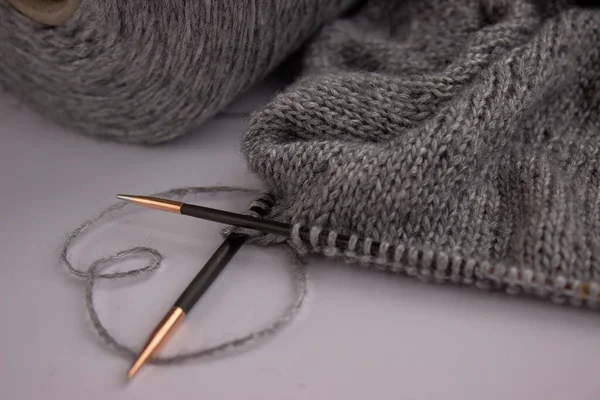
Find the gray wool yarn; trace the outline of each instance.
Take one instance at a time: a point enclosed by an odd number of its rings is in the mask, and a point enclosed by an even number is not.
[[[244,0],[189,1],[183,0],[155,1],[82,0],[73,17],[63,26],[47,27],[32,21],[11,7],[6,0],[0,0],[0,86],[42,115],[77,132],[96,137],[127,143],[155,144],[165,142],[181,136],[222,110],[225,106],[271,71],[323,24],[348,8],[354,0]]]
[[[119,251],[96,260],[86,268],[78,265],[73,259],[72,253],[78,242],[98,225],[105,223],[109,219],[123,214],[132,207],[121,201],[110,206],[84,222],[70,233],[63,244],[60,259],[62,264],[71,275],[82,280],[85,290],[85,303],[91,324],[101,341],[116,353],[126,358],[133,359],[137,357],[139,349],[134,349],[116,339],[103,324],[98,315],[94,302],[94,286],[98,280],[111,280],[130,279],[154,273],[160,268],[164,258],[159,250],[144,246],[139,246]],[[189,352],[166,357],[153,357],[149,362],[153,364],[165,365],[174,364],[197,359],[214,358],[237,353],[272,337],[288,325],[301,308],[307,293],[307,272],[304,262],[290,245],[293,268],[292,276],[295,286],[295,299],[277,316],[263,327],[231,339]],[[186,196],[224,192],[253,193],[259,194],[257,190],[223,186],[210,186],[206,187],[191,187],[175,188],[155,194],[157,196],[183,200]],[[140,268],[135,268],[120,272],[106,271],[128,259],[146,259],[147,264]],[[269,209],[270,197],[264,195],[252,203],[250,207],[265,210]],[[258,217],[257,213],[250,210],[245,214]],[[225,237],[233,230],[227,229],[222,233]]]
[[[596,306],[600,289],[600,8],[589,8],[567,1],[487,0],[433,0],[413,1],[377,0],[366,3],[352,15],[327,24],[306,50],[303,77],[252,116],[242,146],[249,167],[264,181],[277,203],[270,217],[313,227],[310,243],[295,240],[308,251],[348,259],[430,281],[453,282],[540,296],[557,301]],[[334,237],[340,233],[354,237],[347,246],[339,247]],[[337,231],[327,237],[320,237],[319,226]],[[263,236],[262,242],[277,239]],[[373,248],[373,240],[383,242]]]

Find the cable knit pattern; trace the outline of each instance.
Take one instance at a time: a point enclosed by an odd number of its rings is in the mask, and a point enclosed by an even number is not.
[[[415,1],[373,0],[352,14],[323,28],[304,53],[304,76],[253,116],[242,145],[249,167],[265,182],[277,203],[271,217],[309,226],[326,227],[339,233],[371,238],[360,242],[362,258],[352,249],[336,249],[335,240],[320,237],[317,231],[304,246],[315,252],[353,258],[365,264],[379,264],[427,279],[433,277],[485,287],[504,287],[510,292],[519,292],[518,286],[560,301],[567,297],[577,304],[582,290],[590,305],[596,303],[600,273],[600,10],[560,1],[492,0],[437,0]],[[373,256],[368,240],[383,242],[380,257]]]

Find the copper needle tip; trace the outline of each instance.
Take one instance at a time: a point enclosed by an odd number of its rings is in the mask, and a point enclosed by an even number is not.
[[[181,322],[185,316],[183,309],[179,307],[176,307],[171,309],[157,326],[151,335],[137,358],[128,371],[127,376],[128,379],[132,379],[137,372],[146,362],[150,357],[154,355],[159,348],[164,344],[169,335]]]
[[[135,196],[121,194],[117,194],[116,197],[122,200],[128,201],[132,201]]]
[[[116,197],[122,200],[134,203],[141,206],[158,210],[163,211],[171,212],[180,214],[181,208],[184,203],[176,201],[159,198],[156,197],[132,195],[118,194]]]

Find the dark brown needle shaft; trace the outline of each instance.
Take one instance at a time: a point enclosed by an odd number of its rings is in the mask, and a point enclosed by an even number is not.
[[[127,376],[130,380],[144,364],[157,352],[177,326],[182,322],[186,315],[193,307],[219,275],[247,239],[243,236],[235,234],[230,234],[212,256],[175,302],[168,312],[152,332],[142,350],[128,372]],[[178,203],[170,201],[165,204],[165,208],[158,207],[145,203],[149,207],[174,212],[179,208]],[[260,215],[264,212],[260,207],[254,207],[250,209]],[[133,201],[130,196],[119,196],[120,199]]]
[[[129,201],[142,206],[163,211],[171,212],[211,221],[233,226],[241,227],[290,238],[292,234],[292,226],[282,222],[262,219],[242,214],[195,205],[163,199],[155,197],[144,196],[118,195],[118,198]],[[350,238],[344,235],[337,235],[336,240],[336,246],[341,247],[348,247]],[[310,235],[308,229],[304,227],[300,229],[300,235],[303,239],[307,239]],[[377,242],[373,242],[370,248],[374,251],[380,246]],[[323,230],[320,237],[327,237],[330,231]]]

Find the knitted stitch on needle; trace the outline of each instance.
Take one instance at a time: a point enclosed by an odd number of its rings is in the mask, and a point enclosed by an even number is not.
[[[277,202],[271,217],[314,227],[312,243],[298,243],[312,252],[344,256],[428,280],[459,282],[480,287],[501,287],[514,294],[523,290],[561,302],[597,304],[600,278],[600,10],[585,8],[565,1],[487,0],[435,0],[417,1],[371,0],[352,15],[326,26],[306,50],[303,77],[252,117],[242,145],[249,167],[265,182]],[[318,226],[382,242],[381,248],[371,249],[371,242],[335,249],[333,238],[319,238]],[[277,239],[263,236],[262,242]]]

